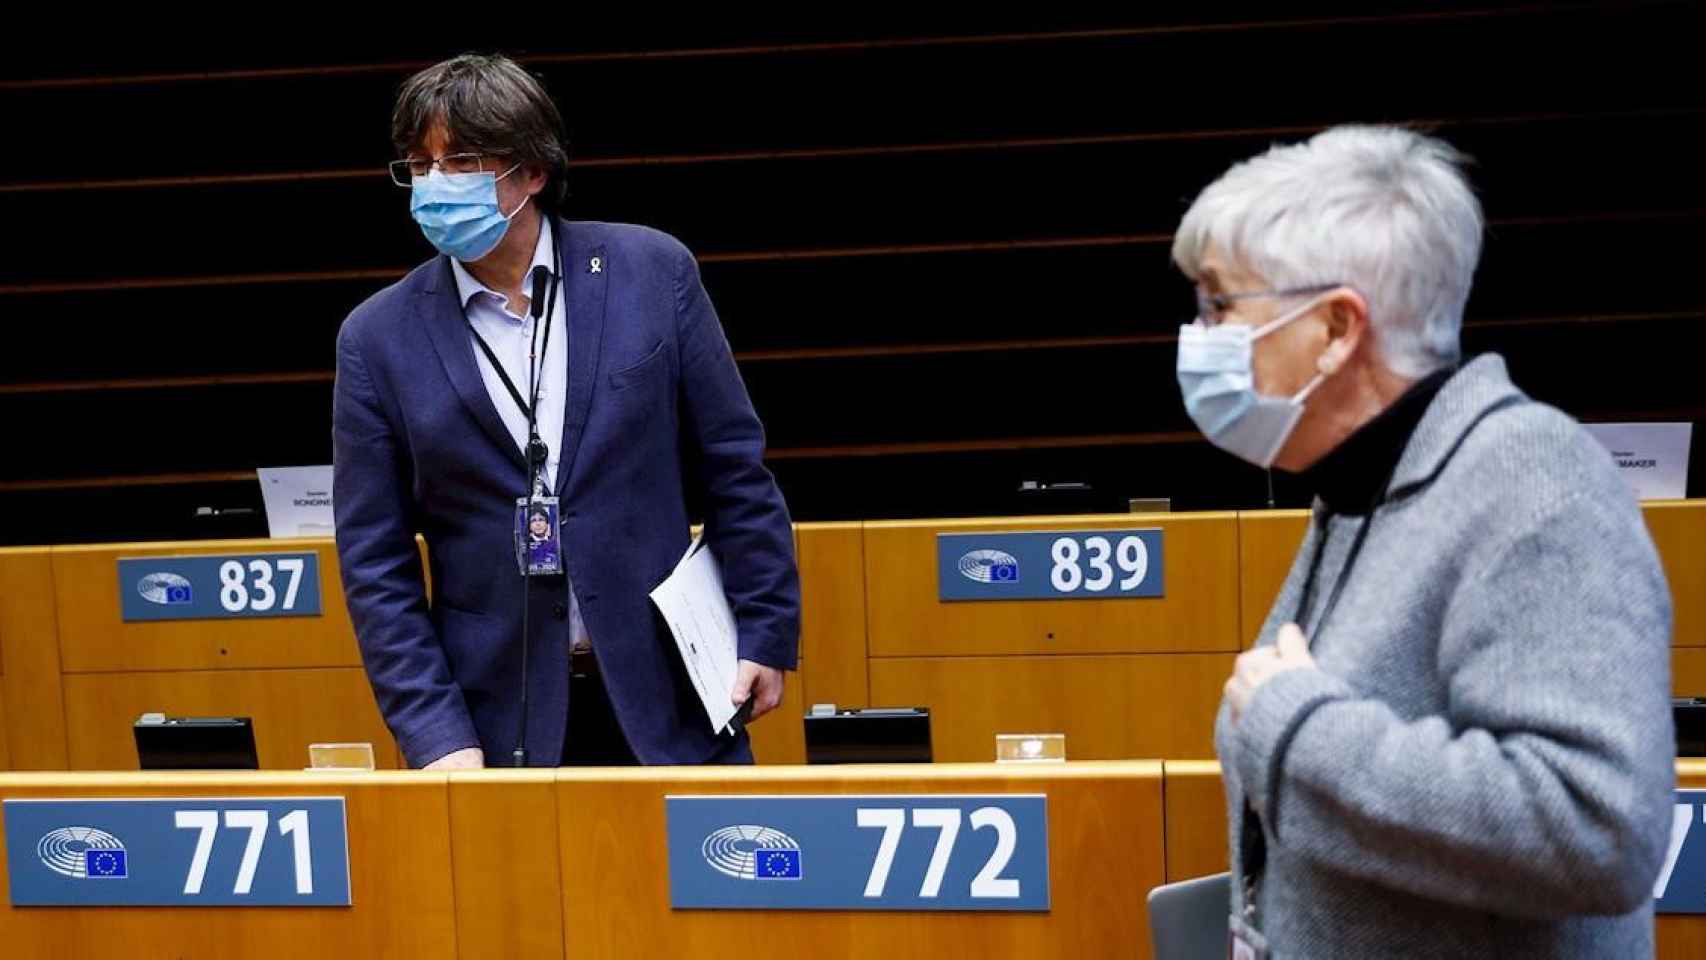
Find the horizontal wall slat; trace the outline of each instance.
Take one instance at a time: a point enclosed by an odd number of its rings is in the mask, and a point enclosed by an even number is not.
[[[1264,136],[701,165],[585,169],[575,174],[574,218],[642,223],[675,234],[698,253],[913,243],[951,243],[1067,236],[1170,233],[1192,197],[1232,163],[1262,150],[1275,138]],[[117,278],[369,268],[415,263],[432,253],[407,214],[408,194],[377,173],[368,179],[7,195],[6,204],[16,218],[37,225],[33,245],[0,263],[0,285],[90,279],[90,258],[63,256],[63,250],[83,249],[114,209],[143,233],[120,232],[111,256],[99,259],[100,271]],[[1477,158],[1475,177],[1493,220],[1706,209],[1706,190],[1677,139],[1702,123],[1702,115],[1542,121],[1439,131]]]
[[[1191,432],[1174,375],[1176,347],[1165,339],[1147,345],[820,359],[746,365],[743,374],[773,448],[991,440],[1015,437]],[[0,417],[12,425],[2,481],[137,473],[249,469],[257,465],[329,462],[331,386],[323,381],[85,392],[0,393]],[[1691,336],[1703,315],[1685,313],[1607,323],[1580,322],[1472,327],[1465,338],[1469,354],[1493,350],[1507,355],[1515,381],[1536,397],[1582,417],[1663,415],[1702,409],[1691,353],[1651,347]]]
[[[1682,342],[1706,311],[1692,255],[1706,218],[1706,188],[1683,144],[1706,117],[1706,90],[1695,75],[1698,3],[1475,4],[1467,0],[1366,6],[1326,0],[1286,6],[1240,3],[1113,12],[914,13],[902,20],[805,26],[769,21],[580,28],[513,51],[544,76],[564,106],[576,148],[571,215],[642,223],[675,233],[696,251],[774,448],[771,464],[799,518],[1027,512],[1022,480],[1092,480],[1099,509],[1127,495],[1170,495],[1180,507],[1256,506],[1268,498],[1265,478],[1196,439],[1174,386],[1174,328],[1192,312],[1188,286],[1168,262],[1169,234],[1192,195],[1232,162],[1331,122],[1425,121],[1477,159],[1471,175],[1492,219],[1465,335],[1466,349],[1507,352],[1518,384],[1573,414],[1637,419],[1706,417],[1683,354],[1631,345]],[[196,506],[256,508],[248,473],[256,464],[325,462],[329,455],[330,374],[337,327],[353,306],[429,254],[382,170],[394,87],[419,64],[451,52],[429,42],[285,44],[282,35],[209,50],[150,47],[103,56],[98,39],[37,72],[27,52],[0,65],[0,110],[52,151],[24,151],[0,176],[0,210],[34,230],[30,246],[0,260],[0,313],[15,322],[0,364],[0,414],[11,427],[0,473],[0,538],[90,540],[118,534],[199,537],[259,524],[257,513],[193,519]],[[1260,79],[1232,97],[1205,97],[1200,77],[1226,63]],[[1347,83],[1344,51],[1396,68]],[[1280,476],[1279,503],[1303,495]],[[1447,57],[1450,70],[1401,69]],[[122,516],[85,503],[123,503]]]
[[[1213,113],[1247,126],[1315,120],[1326,97],[1344,117],[1389,118],[1422,109],[1450,111],[1580,109],[1619,101],[1624,84],[1642,81],[1651,104],[1698,102],[1687,5],[1596,5],[1478,18],[1383,19],[1380,12],[1331,4],[1324,12],[1363,15],[1352,23],[971,43],[754,51],[735,56],[622,59],[537,65],[564,105],[572,134],[590,155],[640,155],[773,146],[833,145],[1105,130],[1110,106],[1126,102],[1153,129],[1189,129],[1204,122],[1199,98],[1180,94],[1207,65],[1234,64],[1262,80],[1214,103]],[[347,167],[388,160],[387,124],[394,89],[413,66],[375,73],[252,77],[194,83],[0,91],[0,108],[17,126],[59,146],[45,155],[19,154],[7,176],[23,180],[111,176],[110,144],[170,144],[171,150],[135,151],[126,164],[134,175]],[[1450,50],[1452,69],[1383,71],[1380,83],[1347,83],[1339,51]],[[1072,18],[1087,27],[1217,20],[1197,7],[1155,14],[1120,12],[1116,21]],[[944,34],[1007,33],[1008,18],[981,10],[975,20],[939,18],[934,25]],[[1269,23],[1307,15],[1317,7],[1242,5],[1243,15]],[[930,36],[930,17],[913,12],[887,29],[890,35]],[[404,46],[425,56],[367,56],[368,61],[431,59],[450,50]],[[770,25],[770,38],[819,38],[824,33]],[[600,32],[590,28],[561,39],[562,47],[517,51],[550,54]],[[1590,67],[1610,59],[1624,76],[1614,85]],[[665,30],[636,38],[638,47],[662,47]],[[1020,20],[1047,25],[1064,17],[1029,13]],[[313,130],[314,136],[279,136],[279,130]],[[1432,13],[1439,4],[1408,4]],[[1124,90],[1123,97],[1084,94]]]
[[[1169,336],[1194,312],[1187,280],[1169,263],[1166,244],[1053,248],[796,261],[706,262],[702,273],[735,350],[748,356],[766,352],[1084,337]],[[364,279],[318,283],[289,283],[0,297],[0,308],[15,315],[60,318],[64,323],[17,323],[0,361],[0,384],[199,375],[238,375],[332,369],[336,331],[347,313],[386,282]],[[1706,308],[1695,274],[1697,238],[1706,227],[1706,216],[1498,227],[1490,232],[1468,311],[1470,322],[1530,317],[1643,313]],[[264,348],[231,349],[239,329],[245,340],[258,331]],[[1607,283],[1606,277],[1637,277],[1641,282]],[[78,329],[74,348],[66,328]]]

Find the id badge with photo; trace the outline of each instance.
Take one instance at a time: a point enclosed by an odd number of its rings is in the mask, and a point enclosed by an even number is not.
[[[559,525],[559,499],[555,497],[518,498],[516,505],[515,536],[518,563],[522,576],[549,576],[560,575],[564,572]]]

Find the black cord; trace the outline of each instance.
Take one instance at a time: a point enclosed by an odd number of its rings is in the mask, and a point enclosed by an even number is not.
[[[537,400],[542,362],[538,359],[548,348],[556,297],[562,271],[561,249],[553,218],[547,213],[543,228],[551,231],[555,272],[552,277],[547,296],[543,345],[538,346],[537,303],[533,304],[535,323],[530,341],[529,369],[530,395],[526,410],[528,439],[526,454],[527,476],[523,499],[530,502],[549,454],[539,437],[537,429]],[[512,765],[519,768],[527,765],[528,754],[526,745],[529,705],[530,597],[532,577],[526,570],[523,557],[523,595],[520,679],[521,683],[520,714],[516,745],[512,752]]]

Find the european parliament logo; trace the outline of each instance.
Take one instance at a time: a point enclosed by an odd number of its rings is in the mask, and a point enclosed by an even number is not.
[[[145,600],[162,605],[190,605],[192,601],[192,590],[190,581],[178,574],[167,572],[155,572],[142,577],[137,586],[138,592]]]
[[[771,828],[753,825],[737,825],[716,830],[705,838],[701,850],[706,863],[718,872],[735,879],[752,880],[802,880],[802,855],[798,844],[789,836]]]
[[[43,836],[37,846],[37,855],[44,866],[58,874],[75,879],[123,879],[128,877],[127,853],[121,841],[111,834],[93,827],[73,826],[53,830]]]
[[[958,564],[959,571],[968,579],[980,583],[1017,583],[1019,579],[1019,566],[1017,558],[1003,551],[991,549],[970,551],[961,557]]]

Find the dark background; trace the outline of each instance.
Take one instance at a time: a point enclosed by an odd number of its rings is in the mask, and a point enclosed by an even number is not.
[[[20,30],[0,55],[0,228],[0,544],[264,534],[255,466],[327,463],[334,335],[351,307],[431,254],[387,176],[389,111],[397,85],[415,69],[467,49],[506,52],[542,75],[564,112],[573,142],[570,217],[638,222],[674,233],[695,250],[771,441],[771,462],[798,520],[1120,509],[1128,496],[1171,497],[1176,509],[1261,507],[1264,475],[1207,446],[1189,425],[1173,377],[1175,327],[1193,313],[1188,285],[1168,264],[1169,234],[1195,194],[1234,161],[1339,122],[1405,122],[1436,132],[1471,154],[1490,229],[1464,331],[1466,353],[1502,352],[1522,388],[1584,420],[1706,420],[1698,344],[1706,297],[1699,264],[1706,195],[1699,144],[1706,112],[1698,2],[1528,4],[1295,2],[1126,4],[1136,12],[921,14],[862,22],[588,23],[432,40],[255,26],[211,41],[110,38],[69,45]],[[1025,480],[1089,482],[1091,494],[1020,496]],[[196,507],[255,507],[248,516],[196,519]],[[1279,502],[1301,506],[1306,493],[1281,476]]]

